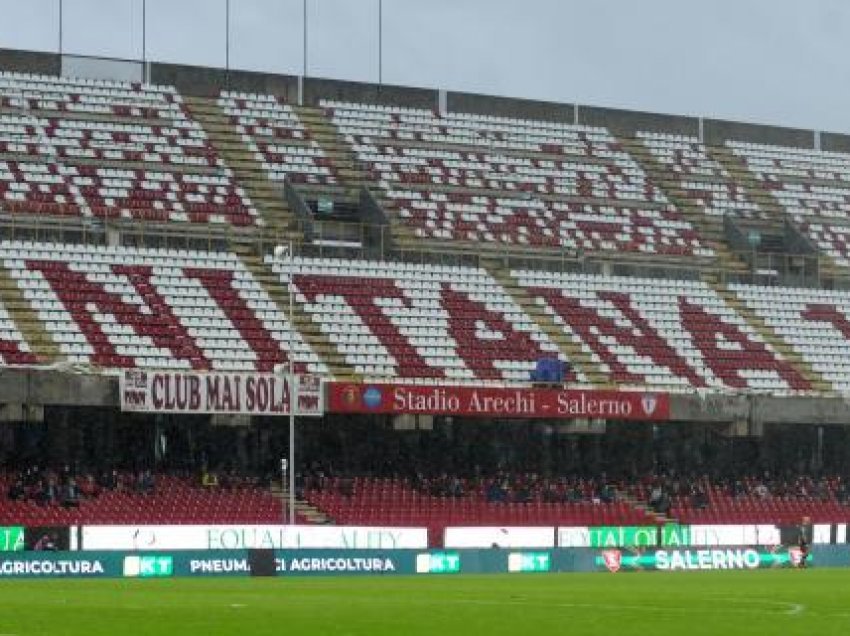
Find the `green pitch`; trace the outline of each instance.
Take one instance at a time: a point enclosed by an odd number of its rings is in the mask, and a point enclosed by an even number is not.
[[[210,579],[76,581],[3,581],[0,585],[0,636],[69,635],[94,636],[169,635],[192,636],[330,635],[347,636],[494,636],[602,634],[653,636],[667,635],[802,634],[850,634],[850,569],[797,571],[709,572],[469,576],[416,578]]]

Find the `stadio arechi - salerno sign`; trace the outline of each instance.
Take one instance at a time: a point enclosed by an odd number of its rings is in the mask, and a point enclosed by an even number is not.
[[[333,413],[420,414],[470,417],[535,418],[592,418],[643,421],[665,421],[670,419],[670,399],[667,393],[631,391],[613,391],[569,388],[510,387],[429,385],[362,384],[331,382],[326,385],[327,411]]]

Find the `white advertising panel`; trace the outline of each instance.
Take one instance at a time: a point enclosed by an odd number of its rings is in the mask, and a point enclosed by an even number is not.
[[[489,548],[493,547],[506,548],[551,548],[555,546],[555,527],[447,527],[444,534],[444,548]]]
[[[764,545],[768,546],[781,544],[780,529],[774,525],[690,525],[690,531],[691,537],[690,546],[723,546]]]
[[[190,550],[288,549],[311,548],[340,549],[424,549],[428,547],[427,529],[421,528],[322,526],[240,525],[191,525],[161,526],[84,526],[82,530],[81,550],[121,550],[125,551]]]
[[[289,385],[287,376],[272,374],[210,373],[174,372],[128,369],[120,377],[120,402],[122,411],[263,415],[289,415]],[[324,413],[323,383],[319,375],[295,375],[296,399],[296,415],[319,417]]]

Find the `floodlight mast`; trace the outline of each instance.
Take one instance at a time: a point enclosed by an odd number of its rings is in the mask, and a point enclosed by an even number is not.
[[[296,380],[295,374],[293,346],[294,340],[294,317],[293,262],[293,243],[282,245],[277,245],[274,250],[275,261],[280,265],[285,265],[289,307],[288,312],[287,351],[288,361],[286,377],[288,388],[289,414],[289,445],[288,470],[289,474],[288,493],[288,511],[287,520],[290,525],[294,525],[296,521],[295,516],[295,411],[297,403]]]

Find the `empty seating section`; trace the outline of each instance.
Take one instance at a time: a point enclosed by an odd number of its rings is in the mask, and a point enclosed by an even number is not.
[[[11,318],[6,308],[0,305],[0,362],[7,365],[26,364],[33,364],[38,362],[37,358],[31,351],[29,346],[18,327]]]
[[[399,219],[419,237],[474,243],[556,248],[580,251],[615,251],[667,255],[712,256],[712,251],[701,240],[694,228],[647,178],[641,169],[604,128],[502,118],[458,113],[440,115],[424,110],[324,101],[322,106],[380,186]]]
[[[161,475],[156,477],[156,487],[153,493],[141,494],[130,489],[114,490],[103,490],[95,497],[81,499],[78,507],[66,508],[58,503],[40,504],[31,499],[14,501],[0,496],[0,524],[10,524],[34,527],[73,525],[148,524],[156,525],[189,524],[277,524],[282,516],[280,499],[263,488],[243,486],[232,488],[203,488],[190,479]],[[11,482],[8,476],[0,475],[0,491],[5,494]],[[298,514],[298,523],[310,523],[307,519]]]
[[[296,367],[323,374],[327,369],[296,331],[290,334],[287,319],[237,257],[226,253],[5,242],[0,243],[0,258],[43,325],[69,362],[109,367],[132,367],[273,372],[275,365],[287,361],[286,343],[292,340]]]
[[[0,73],[0,212],[94,217],[102,219],[123,219],[252,225],[262,222],[248,197],[210,144],[201,126],[191,118],[179,95],[171,87],[67,79]]]
[[[461,381],[527,381],[538,358],[558,356],[557,349],[497,283],[482,269],[379,262],[296,258],[292,266],[298,301],[358,374],[375,379],[432,382]],[[269,257],[267,261],[286,283],[287,268]]]
[[[340,525],[426,526],[432,529],[432,536],[441,536],[444,527],[469,525],[473,526],[620,525],[647,525],[656,523],[654,517],[623,502],[607,504],[585,501],[548,503],[538,496],[525,503],[489,503],[482,489],[473,490],[462,497],[443,497],[422,493],[400,480],[392,479],[354,478],[351,494],[340,494],[336,482],[331,481],[327,488],[305,491],[305,499]]]
[[[778,335],[804,358],[822,377],[833,385],[834,390],[844,394],[850,392],[850,292],[842,291],[795,288],[784,288],[732,285],[732,289],[747,307],[763,319]]]
[[[217,102],[235,127],[271,180],[281,182],[287,179],[294,183],[321,185],[332,185],[338,183],[333,167],[316,140],[312,139],[309,132],[291,107],[276,96],[223,92]]]
[[[525,271],[513,271],[512,275],[537,303],[589,356],[611,380],[621,385],[654,386],[670,390],[690,390],[694,388],[762,390],[780,394],[811,389],[810,383],[709,286],[701,281],[678,281]]]
[[[721,217],[728,214],[734,217],[767,218],[764,212],[757,204],[747,198],[742,187],[734,183],[732,177],[722,165],[710,156],[708,149],[696,137],[658,133],[639,132],[637,135],[648,149],[655,160],[678,180],[678,185],[685,194],[690,199],[708,215]]]
[[[792,219],[819,249],[828,254],[839,264],[846,267],[850,266],[850,162],[850,154],[835,152],[728,141],[727,145],[738,157],[742,159],[753,174],[784,208]]]

